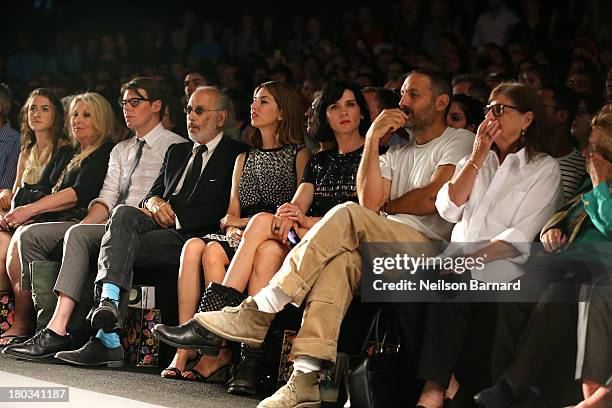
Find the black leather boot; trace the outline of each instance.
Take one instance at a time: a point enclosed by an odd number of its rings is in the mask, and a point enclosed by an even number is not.
[[[268,348],[265,341],[261,348],[254,348],[242,343],[241,346],[240,360],[234,370],[234,375],[228,386],[228,393],[239,395],[256,395],[258,392],[258,388],[261,389],[268,370],[261,370],[265,365],[265,358]]]

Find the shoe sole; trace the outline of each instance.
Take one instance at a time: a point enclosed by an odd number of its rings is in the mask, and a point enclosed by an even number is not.
[[[264,339],[257,339],[249,337],[244,337],[236,336],[227,333],[213,326],[211,326],[205,322],[199,321],[198,320],[198,324],[203,327],[210,332],[229,341],[233,341],[237,343],[243,343],[251,347],[255,348],[259,348],[262,346]]]
[[[159,332],[155,328],[151,329],[151,330],[155,337],[159,340],[167,344],[176,348],[190,349],[194,349],[199,350],[205,355],[214,357],[218,356],[222,348],[223,347],[215,347],[201,346],[180,344],[166,338]]]
[[[115,317],[112,313],[101,310],[96,312],[92,315],[91,322],[91,326],[93,330],[97,331],[101,329],[106,333],[114,331],[117,323],[117,319]]]
[[[59,360],[73,365],[82,366],[92,367],[97,366],[101,366],[105,365],[110,368],[118,368],[122,366],[123,366],[124,362],[123,360],[113,360],[104,362],[100,362],[95,364],[88,364],[80,362],[74,361],[60,357],[59,358],[56,354],[55,358]]]
[[[55,352],[39,356],[24,355],[13,353],[10,352],[10,350],[4,349],[1,354],[9,355],[8,356],[23,360],[30,361],[37,361],[49,359],[53,358],[54,356],[57,352]]]
[[[264,339],[259,339],[251,338],[236,336],[232,335],[217,329],[217,328],[209,326],[209,325],[198,320],[198,324],[199,324],[209,331],[218,336],[231,341],[239,343],[244,343],[249,346],[255,348],[259,348],[263,345]]]

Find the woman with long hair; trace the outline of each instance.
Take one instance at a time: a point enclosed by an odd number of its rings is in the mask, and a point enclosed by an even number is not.
[[[33,184],[37,182],[45,166],[59,147],[69,144],[68,136],[64,132],[64,111],[61,103],[57,96],[48,88],[38,88],[30,93],[20,112],[21,145],[15,181],[12,189],[0,189],[0,215],[4,214],[11,208],[11,201],[18,187],[22,187],[24,183]],[[5,290],[10,287],[5,269],[7,248],[10,240],[10,235],[0,234],[0,289]]]
[[[7,249],[3,252],[8,254],[6,265],[15,300],[15,313],[13,326],[0,338],[0,345],[14,344],[31,337],[35,322],[30,283],[27,274],[28,265],[21,265],[17,244],[22,226],[35,222],[68,221],[80,221],[86,214],[88,205],[92,199],[96,198],[102,186],[106,173],[109,156],[113,145],[110,141],[115,127],[115,117],[108,101],[98,93],[84,93],[75,97],[71,102],[69,115],[70,131],[73,143],[60,147],[45,167],[38,181],[30,188],[39,194],[13,208],[0,219],[0,226],[4,231],[0,233],[5,239],[11,239]]]

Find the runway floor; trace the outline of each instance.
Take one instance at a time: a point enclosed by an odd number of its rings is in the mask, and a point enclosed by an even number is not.
[[[97,368],[80,368],[52,362],[32,362],[13,359],[0,353],[0,387],[8,387],[12,389],[19,387],[69,387],[69,402],[14,402],[0,401],[0,407],[63,407],[112,408],[129,407],[174,407],[239,408],[255,408],[258,403],[257,399],[241,397],[227,394],[225,387],[219,385],[161,379],[158,369],[139,368],[132,366],[125,366],[119,369]]]

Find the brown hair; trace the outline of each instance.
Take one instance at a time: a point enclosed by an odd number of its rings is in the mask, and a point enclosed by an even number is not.
[[[495,87],[491,92],[489,99],[489,103],[499,95],[504,95],[510,99],[519,112],[523,113],[532,112],[534,117],[530,125],[525,131],[525,135],[519,139],[519,149],[524,147],[526,151],[527,160],[530,161],[540,153],[546,153],[550,155],[549,146],[546,142],[546,136],[548,128],[547,116],[543,105],[537,93],[532,89],[526,85],[516,82],[503,82]]]
[[[274,98],[283,117],[277,128],[277,143],[282,146],[290,144],[303,144],[304,140],[304,122],[303,107],[299,96],[296,90],[290,86],[277,81],[269,81],[262,84],[255,88],[254,94],[264,87]],[[262,138],[260,130],[250,126],[245,133],[245,139],[248,144],[258,148],[262,147]]]
[[[20,112],[21,147],[21,150],[28,150],[36,144],[36,139],[34,131],[30,127],[28,123],[28,116],[29,108],[36,96],[41,96],[49,99],[54,116],[51,131],[51,147],[53,152],[59,146],[61,141],[68,141],[68,137],[64,131],[64,111],[63,106],[60,100],[52,90],[48,88],[37,88],[30,93]]]

